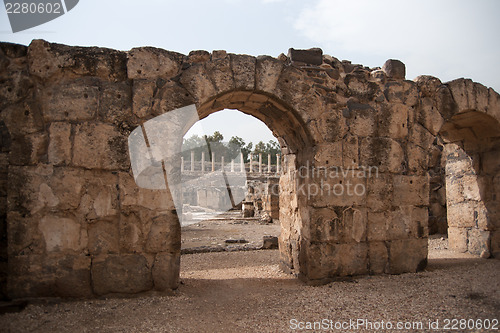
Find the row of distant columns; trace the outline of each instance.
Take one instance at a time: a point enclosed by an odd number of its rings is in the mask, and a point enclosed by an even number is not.
[[[194,151],[191,151],[190,167],[190,171],[195,172],[195,166]],[[245,166],[243,158],[243,153],[240,153],[240,172],[245,172]],[[203,174],[205,171],[205,152],[202,152],[201,161],[201,170]],[[259,154],[258,172],[262,173],[263,168],[262,161],[262,154]],[[276,153],[276,169],[278,173],[280,169],[280,155]],[[215,153],[212,153],[211,166],[211,171],[214,172],[215,170]],[[271,163],[271,154],[268,154],[268,172],[270,172],[272,164]],[[231,162],[231,172],[235,172],[235,164],[233,159]],[[221,169],[224,169],[225,163],[223,155],[221,158]],[[185,171],[184,170],[184,157],[181,157],[181,170]],[[249,172],[254,172],[252,163],[249,164]],[[254,155],[250,153],[249,158],[250,162],[252,162]]]

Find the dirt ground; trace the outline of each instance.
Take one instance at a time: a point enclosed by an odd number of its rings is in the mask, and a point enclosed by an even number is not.
[[[269,250],[186,254],[182,256],[181,287],[171,295],[146,294],[137,297],[82,300],[49,299],[32,301],[22,312],[0,315],[0,332],[293,332],[297,331],[320,332],[371,332],[375,331],[442,332],[448,322],[451,329],[456,318],[456,332],[481,332],[486,330],[478,328],[480,324],[492,326],[500,317],[500,260],[474,258],[447,250],[447,240],[438,236],[429,240],[429,266],[424,272],[398,275],[365,276],[317,287],[307,286],[291,276],[280,272],[278,268],[279,251]],[[248,224],[218,225],[192,226],[189,232],[183,232],[183,248],[189,244],[198,246],[203,243],[199,238],[208,239],[216,245],[226,238],[255,238],[256,243],[263,235],[239,233]],[[220,230],[208,235],[200,232],[200,228]],[[233,234],[221,233],[223,228],[236,228]],[[473,330],[461,329],[461,319]]]

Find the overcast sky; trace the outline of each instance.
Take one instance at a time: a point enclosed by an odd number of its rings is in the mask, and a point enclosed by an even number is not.
[[[45,24],[23,32],[12,34],[4,6],[0,11],[0,40],[28,45],[33,38],[72,45],[108,47],[123,50],[139,46],[154,46],[187,54],[192,50],[211,50],[223,49],[233,53],[277,56],[292,47],[301,48],[320,47],[327,54],[371,67],[381,66],[389,58],[402,60],[406,64],[408,80],[422,74],[435,75],[445,82],[460,77],[468,77],[500,92],[500,0],[385,0],[381,1],[369,0],[213,0],[207,1],[171,0],[80,0],[79,4],[65,15]],[[236,134],[249,141],[269,140],[270,134],[257,129],[247,121],[224,120],[214,114],[212,122],[204,127],[218,127],[227,139]],[[245,124],[238,128],[237,123]]]

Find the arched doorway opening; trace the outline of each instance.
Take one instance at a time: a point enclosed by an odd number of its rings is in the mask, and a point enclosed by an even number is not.
[[[500,252],[498,247],[500,236],[500,123],[493,117],[475,110],[469,110],[456,114],[445,123],[439,133],[445,144],[443,152],[445,161],[446,195],[449,247],[458,252],[464,252],[487,258],[491,256],[498,257]]]
[[[199,121],[184,135],[181,160],[181,176],[183,185],[182,196],[183,202],[181,222],[182,253],[243,250],[276,247],[279,233],[279,179],[281,172],[281,148],[276,138],[264,123],[252,116],[247,115],[237,110],[224,110],[214,113]],[[265,245],[263,243],[263,236],[270,236]]]

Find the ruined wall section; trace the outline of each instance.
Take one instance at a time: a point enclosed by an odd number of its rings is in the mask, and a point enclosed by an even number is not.
[[[39,296],[66,296],[87,297],[112,293],[136,293],[148,290],[166,290],[178,287],[180,265],[180,227],[172,197],[177,191],[146,190],[136,186],[131,172],[126,139],[132,130],[146,121],[180,107],[196,104],[200,118],[225,108],[236,108],[264,121],[279,139],[283,149],[283,171],[280,179],[281,267],[310,283],[324,283],[339,276],[369,274],[414,272],[424,268],[427,260],[428,211],[429,205],[429,168],[433,144],[445,124],[458,113],[473,110],[484,112],[497,121],[500,117],[498,94],[487,89],[487,101],[477,98],[474,105],[463,105],[458,84],[445,85],[435,78],[422,77],[414,81],[405,80],[405,67],[400,61],[390,60],[381,68],[369,68],[323,55],[321,49],[293,50],[276,58],[229,54],[224,51],[193,51],[188,55],[147,47],[124,52],[105,49],[71,47],[35,40],[28,48],[3,44],[0,65],[7,68],[6,84],[2,86],[2,136],[2,154],[8,154],[7,213],[9,292],[10,297]],[[498,247],[497,222],[493,222],[488,236],[493,254]],[[168,172],[180,174],[180,160],[169,160],[164,162]],[[489,193],[493,205],[500,197],[495,186]],[[497,150],[493,144],[481,160],[492,158]],[[498,171],[494,167],[485,173],[494,180]]]

